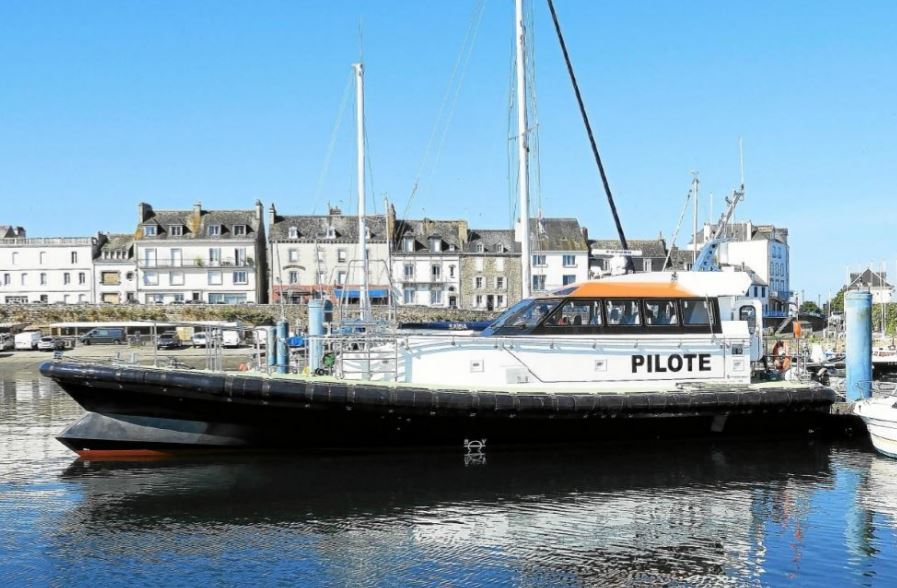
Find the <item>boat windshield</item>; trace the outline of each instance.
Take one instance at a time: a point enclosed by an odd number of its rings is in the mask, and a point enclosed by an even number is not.
[[[484,336],[490,336],[498,334],[520,334],[535,328],[558,304],[561,299],[526,299],[517,303],[502,314],[480,334]]]

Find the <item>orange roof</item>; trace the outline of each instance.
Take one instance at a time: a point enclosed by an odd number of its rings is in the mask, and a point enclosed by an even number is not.
[[[572,297],[599,297],[622,298],[638,297],[645,298],[669,298],[696,297],[695,293],[682,287],[675,283],[659,283],[597,281],[581,283],[568,295]]]

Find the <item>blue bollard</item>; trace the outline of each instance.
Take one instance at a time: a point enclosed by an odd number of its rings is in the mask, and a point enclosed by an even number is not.
[[[271,369],[277,365],[277,355],[276,328],[267,329],[266,354],[267,360],[267,364]]]
[[[855,401],[871,397],[872,389],[872,294],[867,291],[848,291],[844,297],[844,301],[846,324],[846,401]]]
[[[277,372],[283,374],[288,372],[289,359],[287,342],[288,336],[288,321],[284,320],[279,320],[276,325],[277,331]]]
[[[324,334],[324,300],[316,299],[308,302],[308,333],[310,340],[308,343],[308,361],[309,368],[312,373],[320,367],[323,353],[323,342],[321,338]]]

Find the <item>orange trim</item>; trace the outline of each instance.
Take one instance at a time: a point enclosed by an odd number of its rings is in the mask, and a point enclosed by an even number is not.
[[[683,298],[695,297],[694,293],[681,287],[677,284],[669,283],[636,283],[602,282],[584,282],[569,295],[573,297],[614,297],[625,298],[629,297],[658,298]]]

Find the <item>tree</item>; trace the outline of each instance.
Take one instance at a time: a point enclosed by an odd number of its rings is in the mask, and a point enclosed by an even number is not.
[[[802,313],[811,313],[822,314],[822,311],[816,303],[810,300],[806,300],[800,305],[799,312]]]
[[[829,302],[829,310],[835,313],[839,313],[843,312],[844,306],[844,298],[845,290],[843,287]]]

